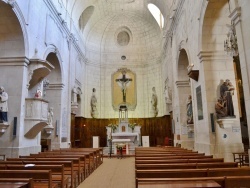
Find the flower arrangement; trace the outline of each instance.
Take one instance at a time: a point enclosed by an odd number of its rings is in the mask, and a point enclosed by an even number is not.
[[[137,123],[135,123],[127,125],[132,129],[133,132],[134,129],[136,125],[137,127]]]
[[[115,124],[112,123],[107,126],[110,127],[112,131],[115,131],[117,129],[118,125],[116,124]]]
[[[124,144],[117,144],[116,146],[117,150],[122,150],[122,148],[126,145]]]

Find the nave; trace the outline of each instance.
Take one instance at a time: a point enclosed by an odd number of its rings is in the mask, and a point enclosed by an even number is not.
[[[63,149],[32,154],[29,156],[20,156],[17,158],[6,158],[6,160],[0,162],[0,187],[9,188],[104,188],[158,188],[197,187],[209,187],[236,188],[249,187],[250,183],[250,168],[239,161],[231,162],[225,162],[223,158],[216,158],[212,155],[207,154],[178,147],[168,146],[166,147],[137,147],[134,156],[120,155],[103,156],[102,148],[79,148]]]

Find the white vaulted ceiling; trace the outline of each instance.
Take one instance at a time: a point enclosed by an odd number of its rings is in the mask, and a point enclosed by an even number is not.
[[[62,2],[71,16],[75,26],[80,27],[79,31],[82,36],[84,43],[85,54],[90,62],[99,63],[106,63],[111,64],[121,60],[121,56],[126,56],[127,63],[139,63],[148,64],[156,62],[161,57],[163,35],[162,30],[148,9],[148,4],[152,3],[160,9],[165,18],[168,14],[174,0],[64,0]],[[81,20],[79,25],[79,19]]]

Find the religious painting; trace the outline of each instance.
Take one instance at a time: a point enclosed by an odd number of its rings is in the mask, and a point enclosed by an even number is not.
[[[115,110],[119,110],[120,106],[122,106],[126,105],[128,110],[134,110],[136,107],[137,102],[136,91],[136,75],[130,70],[126,68],[120,68],[122,69],[118,69],[115,73],[112,74],[112,101],[113,109]]]
[[[197,106],[198,120],[202,120],[203,118],[203,110],[202,99],[201,86],[198,86],[196,89],[196,94],[197,102]]]

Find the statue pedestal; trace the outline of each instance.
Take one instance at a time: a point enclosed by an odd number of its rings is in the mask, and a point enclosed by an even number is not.
[[[6,130],[9,126],[8,122],[0,122],[0,133],[5,133],[6,131]]]
[[[216,125],[216,138],[214,147],[214,155],[216,158],[220,158],[220,157],[224,158],[225,161],[233,161],[233,152],[243,152],[244,150],[241,135],[240,121],[238,119],[234,118],[226,118],[224,119],[218,119]]]

